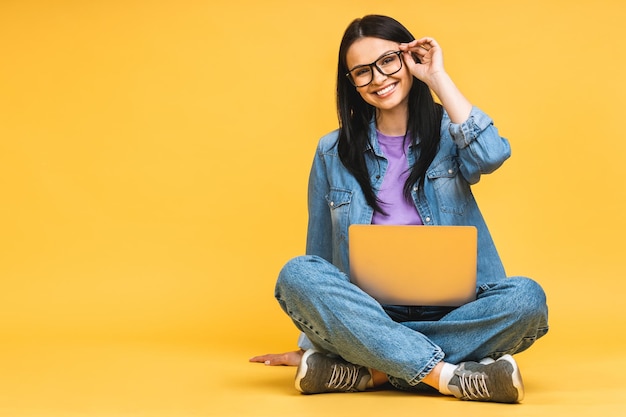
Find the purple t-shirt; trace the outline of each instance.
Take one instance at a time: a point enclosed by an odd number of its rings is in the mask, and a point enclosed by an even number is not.
[[[373,214],[372,224],[417,225],[422,225],[423,223],[413,202],[405,199],[403,190],[405,182],[409,175],[409,167],[407,158],[407,154],[409,150],[409,141],[405,141],[405,136],[387,136],[377,131],[379,145],[382,152],[388,161],[388,166],[381,187],[377,194],[378,199],[381,201],[381,207],[388,215],[377,212]]]

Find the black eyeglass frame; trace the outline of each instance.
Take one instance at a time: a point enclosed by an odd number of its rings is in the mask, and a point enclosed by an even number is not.
[[[402,51],[394,51],[383,54],[379,57],[373,62],[369,64],[359,65],[353,68],[347,73],[345,74],[353,86],[358,88],[367,86],[373,81],[374,77],[374,68],[383,75],[387,76],[392,75],[400,71],[403,66]],[[390,73],[385,73],[376,63],[382,59],[393,54],[397,55],[400,60],[400,66],[397,70]],[[370,81],[366,83],[361,85],[357,85],[353,79],[351,73],[354,71],[365,67],[369,67],[372,69],[371,72],[372,75]]]

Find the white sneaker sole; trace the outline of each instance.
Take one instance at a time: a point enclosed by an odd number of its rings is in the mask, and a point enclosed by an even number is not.
[[[507,354],[499,358],[497,361],[503,360],[508,362],[512,365],[513,369],[512,376],[512,380],[514,387],[518,390],[518,395],[517,402],[521,402],[524,397],[524,388],[522,378],[517,363],[511,355]]]
[[[313,354],[318,352],[314,349],[310,349],[304,352],[299,365],[297,369],[295,380],[295,387],[299,392],[303,392],[300,383],[305,376],[308,370],[307,359]]]

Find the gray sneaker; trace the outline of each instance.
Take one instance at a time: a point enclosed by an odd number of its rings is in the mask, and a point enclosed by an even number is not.
[[[347,392],[364,391],[367,387],[371,379],[371,375],[366,367],[352,364],[340,358],[321,353],[311,349],[305,352],[296,373],[295,386],[297,390],[305,394],[311,394],[331,392]]]
[[[462,362],[456,369],[453,376],[447,386],[454,396],[463,400],[486,401],[505,403],[512,403],[519,402],[523,399],[524,391],[522,379],[517,365],[512,356],[506,355],[491,363]]]

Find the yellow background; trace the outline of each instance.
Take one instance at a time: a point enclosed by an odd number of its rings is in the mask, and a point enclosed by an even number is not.
[[[336,57],[341,34],[351,19],[373,12],[397,17],[417,36],[434,36],[443,47],[448,71],[469,99],[490,114],[513,148],[513,159],[473,188],[510,275],[531,275],[545,287],[549,297],[552,331],[544,343],[546,354],[582,346],[589,352],[620,351],[624,346],[624,235],[626,231],[626,138],[624,132],[626,7],[618,0],[504,2],[495,0],[433,2],[387,1],[165,1],[0,1],[0,334],[5,343],[51,340],[109,342],[113,340],[160,342],[244,350],[250,354],[294,348],[296,332],[273,298],[273,284],[283,262],[304,252],[307,174],[318,137],[337,127],[334,99]]]
[[[510,274],[532,275],[547,288],[556,329],[562,320],[620,317],[626,204],[626,142],[623,132],[625,84],[624,11],[620,2],[535,2],[513,5],[495,1],[433,5],[402,2],[326,2],[302,5],[284,1],[260,2],[77,2],[6,2],[2,2],[0,32],[2,40],[0,130],[1,226],[0,274],[2,278],[0,330],[6,335],[60,334],[147,337],[201,337],[222,343],[284,338],[285,322],[273,299],[273,282],[282,262],[304,251],[306,179],[315,144],[321,135],[335,128],[334,83],[337,47],[342,31],[352,18],[372,11],[396,16],[417,35],[435,35],[444,49],[447,68],[466,95],[494,118],[502,134],[512,142],[513,158],[501,169],[474,188]]]

